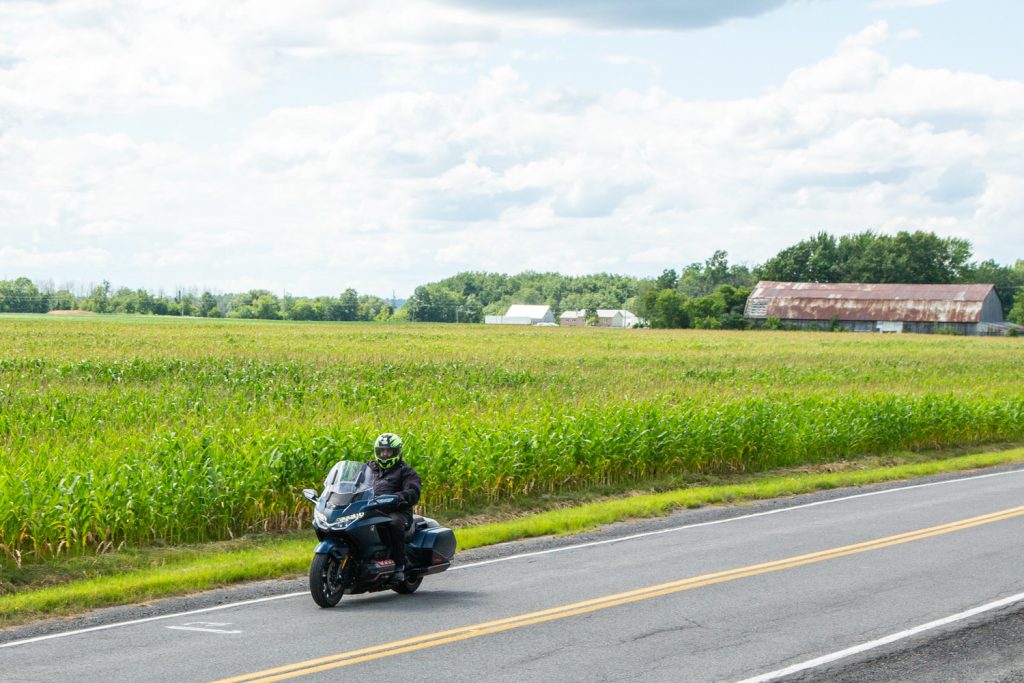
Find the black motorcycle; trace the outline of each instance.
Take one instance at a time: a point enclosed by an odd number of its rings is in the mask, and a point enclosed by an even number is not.
[[[322,607],[334,607],[344,595],[389,590],[408,595],[416,591],[425,575],[442,572],[450,566],[456,547],[455,534],[432,519],[414,515],[412,524],[405,532],[407,562],[404,581],[394,581],[395,563],[390,557],[389,546],[377,528],[390,524],[391,519],[387,512],[395,509],[399,499],[393,495],[373,496],[373,471],[362,462],[340,461],[332,468],[325,481],[323,493],[318,496],[313,489],[303,489],[303,496],[314,504],[313,525],[319,542],[315,549],[309,575],[310,591],[315,602]]]

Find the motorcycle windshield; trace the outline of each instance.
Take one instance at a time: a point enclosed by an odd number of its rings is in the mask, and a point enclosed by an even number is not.
[[[360,497],[372,497],[374,473],[364,462],[352,461],[339,461],[328,474],[324,482],[324,491],[321,497],[325,500],[326,506],[331,508],[344,507]]]

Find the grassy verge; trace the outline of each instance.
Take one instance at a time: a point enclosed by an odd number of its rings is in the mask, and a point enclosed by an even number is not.
[[[77,558],[14,570],[5,568],[0,576],[0,627],[8,627],[47,617],[71,615],[99,607],[138,602],[254,580],[297,576],[306,572],[313,543],[309,532],[254,538],[191,547],[133,551],[89,558]],[[746,502],[825,490],[1024,462],[1024,447],[1008,450],[926,459],[920,454],[885,458],[889,462],[903,461],[889,466],[865,467],[865,463],[837,463],[808,470],[743,477],[742,481],[622,496],[528,514],[504,520],[458,526],[459,550],[530,537],[571,534],[617,521],[662,515],[677,509]]]

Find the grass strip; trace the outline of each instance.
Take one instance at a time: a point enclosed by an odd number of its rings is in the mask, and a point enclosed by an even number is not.
[[[637,496],[541,513],[509,521],[480,525],[458,530],[459,549],[465,549],[537,536],[574,534],[618,521],[664,515],[676,509],[749,502],[832,489],[909,479],[942,473],[968,470],[1024,461],[1024,448],[1006,451],[964,456],[929,462],[835,473],[815,473],[768,477],[748,483],[694,488]]]
[[[748,502],[844,487],[850,487],[1024,462],[1024,448],[1012,449],[895,466],[850,471],[766,476],[747,483],[700,487],[633,496],[533,514],[506,521],[457,528],[460,551],[530,537],[573,534],[623,520],[660,516],[677,509]],[[0,626],[9,627],[48,617],[72,615],[100,607],[139,602],[235,584],[239,582],[301,575],[307,570],[313,543],[311,534],[297,537],[292,536],[241,550],[213,552],[196,556],[193,552],[178,560],[171,560],[161,566],[81,580],[0,596]]]

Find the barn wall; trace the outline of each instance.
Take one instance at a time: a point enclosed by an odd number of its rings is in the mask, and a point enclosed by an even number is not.
[[[1004,322],[1001,300],[993,289],[986,297],[983,302],[983,306],[980,321],[983,322]]]

